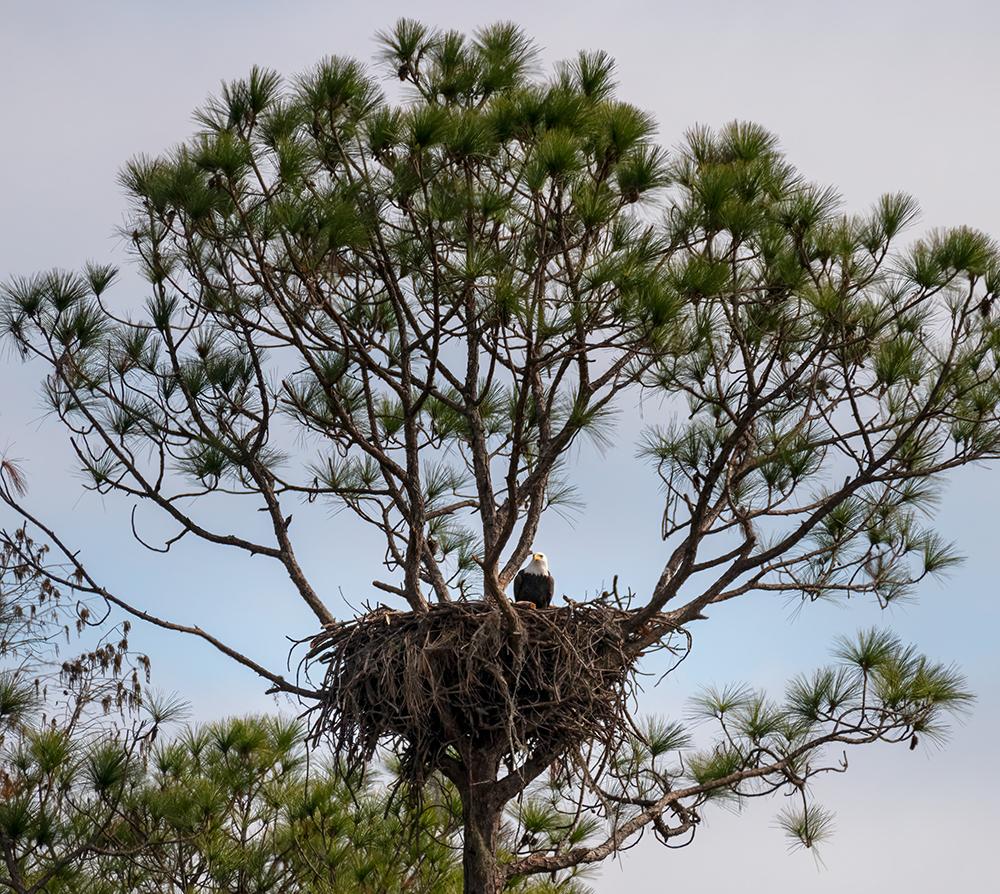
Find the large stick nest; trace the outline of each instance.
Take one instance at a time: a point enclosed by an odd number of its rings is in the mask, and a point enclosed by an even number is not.
[[[338,757],[350,766],[364,766],[380,745],[390,745],[404,757],[403,768],[418,783],[447,750],[488,750],[510,758],[517,753],[596,740],[612,747],[628,730],[637,652],[630,647],[628,630],[635,613],[601,603],[542,609],[516,604],[520,630],[512,635],[509,622],[496,606],[480,602],[438,604],[423,612],[393,612],[384,608],[329,627],[313,640],[308,662],[325,664],[323,690],[314,725],[315,737],[329,738]]]

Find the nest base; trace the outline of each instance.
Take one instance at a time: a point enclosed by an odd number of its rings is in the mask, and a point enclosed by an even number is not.
[[[313,728],[316,738],[329,738],[338,757],[352,767],[369,763],[379,745],[390,745],[418,783],[448,751],[489,751],[503,755],[597,739],[611,745],[627,732],[637,654],[630,646],[629,631],[634,612],[599,603],[537,609],[528,604],[515,604],[521,631],[513,637],[504,615],[496,606],[481,602],[438,604],[423,612],[396,612],[383,608],[329,628],[313,639],[308,662],[325,664],[323,694]]]

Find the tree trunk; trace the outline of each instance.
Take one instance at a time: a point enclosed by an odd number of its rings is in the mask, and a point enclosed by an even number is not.
[[[468,781],[460,787],[463,806],[463,894],[500,894],[503,887],[503,877],[497,861],[497,851],[503,804],[498,802],[496,790],[496,760],[484,759],[467,762]]]
[[[501,810],[492,806],[489,796],[480,798],[470,793],[463,805],[464,838],[463,861],[464,894],[501,894],[503,883],[497,860],[496,849],[501,817]]]

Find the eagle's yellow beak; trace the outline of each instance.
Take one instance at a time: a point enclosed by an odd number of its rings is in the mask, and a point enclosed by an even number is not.
[[[539,553],[534,553],[532,557],[536,561],[541,559],[543,554]]]

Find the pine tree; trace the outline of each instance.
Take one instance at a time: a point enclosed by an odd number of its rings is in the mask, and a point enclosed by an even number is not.
[[[648,431],[641,446],[665,490],[663,570],[653,590],[615,608],[622,666],[629,674],[648,650],[688,642],[712,606],[774,592],[806,601],[863,596],[888,606],[957,560],[927,520],[945,472],[1000,452],[1000,333],[992,305],[1000,287],[998,252],[989,237],[967,228],[933,231],[905,247],[899,238],[918,210],[907,195],[884,195],[866,215],[843,214],[836,191],[811,184],[783,156],[773,135],[749,122],[693,130],[672,154],[655,144],[651,117],[618,97],[611,58],[586,52],[543,76],[531,41],[513,25],[494,25],[469,36],[404,20],[380,36],[381,63],[403,95],[393,100],[356,60],[331,57],[289,83],[264,68],[230,84],[197,115],[199,133],[170,154],[130,161],[120,177],[132,204],[124,234],[151,293],[146,304],[117,315],[105,299],[117,271],[107,265],[12,279],[3,291],[2,328],[24,355],[47,363],[46,392],[94,489],[158,507],[185,535],[281,564],[298,595],[327,631],[341,628],[298,562],[292,504],[326,500],[382,534],[386,574],[372,586],[417,621],[481,601],[505,631],[503,677],[544,622],[513,606],[505,591],[529,554],[542,516],[571,497],[572,448],[583,437],[614,441],[613,412],[632,412],[642,394],[658,397],[672,421]],[[786,790],[799,800],[782,825],[808,847],[830,830],[829,816],[808,799],[808,780],[824,768],[823,749],[883,740],[915,743],[969,701],[960,675],[919,655],[888,633],[872,631],[836,646],[836,664],[791,682],[784,700],[732,687],[700,696],[699,709],[719,723],[718,741],[699,750],[677,723],[625,724],[596,744],[583,733],[541,739],[460,735],[417,753],[413,736],[383,737],[401,748],[413,780],[445,775],[464,804],[465,891],[494,892],[519,879],[600,862],[649,826],[666,842],[693,834],[708,798]],[[57,544],[77,575],[72,583],[150,621],[206,639],[283,690],[308,700],[329,696],[263,668],[196,624],[155,618],[102,585],[73,550],[34,514],[5,472],[3,497]],[[220,495],[269,519],[266,540],[211,527],[197,507]],[[554,811],[582,803],[557,841],[535,828],[547,802],[525,797],[550,769],[555,777]],[[521,835],[505,853],[504,810],[519,803]]]

